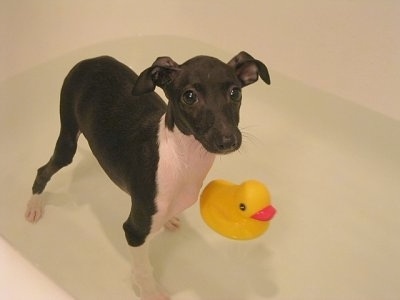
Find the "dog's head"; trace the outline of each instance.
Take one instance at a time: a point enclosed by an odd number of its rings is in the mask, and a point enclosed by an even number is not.
[[[265,83],[270,84],[270,77],[266,66],[245,52],[241,52],[226,64],[215,58],[207,56],[197,56],[180,65],[168,57],[161,57],[156,60],[151,67],[142,72],[135,83],[133,90],[133,95],[140,95],[154,90],[156,86],[161,87],[169,101],[166,116],[166,125],[171,131],[176,126],[181,132],[187,135],[193,135],[204,147],[208,151],[213,153],[222,154],[233,152],[240,147],[242,139],[241,133],[238,128],[240,107],[242,98],[242,88],[257,81],[259,76]]]

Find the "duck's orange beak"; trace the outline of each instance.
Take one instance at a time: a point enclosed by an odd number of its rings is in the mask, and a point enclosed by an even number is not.
[[[263,221],[269,221],[273,218],[276,213],[276,209],[271,205],[270,205],[259,211],[250,217],[256,220]]]

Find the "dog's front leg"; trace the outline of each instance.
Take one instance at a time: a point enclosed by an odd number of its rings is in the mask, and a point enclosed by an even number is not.
[[[149,257],[149,243],[152,237],[149,237],[146,242],[142,245],[137,247],[132,247],[130,248],[132,263],[132,274],[134,283],[139,287],[140,291],[140,299],[145,300],[166,300],[170,299],[155,279],[154,277],[153,270]]]
[[[153,269],[150,261],[149,252],[149,244],[156,233],[160,231],[161,227],[160,226],[156,226],[154,220],[158,220],[160,219],[154,216],[159,216],[159,213],[156,213],[156,209],[153,205],[149,205],[149,203],[154,203],[153,196],[155,195],[148,191],[155,190],[155,189],[146,188],[142,192],[136,191],[137,200],[132,196],[132,205],[131,212],[127,220],[123,226],[128,244],[130,245],[133,283],[138,286],[140,293],[140,299],[145,300],[166,300],[170,299],[155,279],[153,273]]]

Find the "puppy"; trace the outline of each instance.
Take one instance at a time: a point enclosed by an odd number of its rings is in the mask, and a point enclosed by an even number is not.
[[[39,168],[32,189],[33,194],[26,212],[26,219],[31,222],[37,222],[43,214],[43,202],[40,196],[51,177],[63,167],[71,163],[77,148],[77,140],[81,133],[85,136],[94,155],[111,180],[131,197],[132,205],[129,215],[123,226],[127,242],[131,247],[134,280],[140,288],[141,299],[169,299],[155,281],[148,255],[148,240],[164,226],[170,229],[179,228],[179,221],[176,216],[196,201],[204,179],[212,165],[216,154],[228,154],[238,149],[242,141],[241,133],[238,128],[240,107],[242,98],[242,88],[257,81],[259,77],[266,83],[270,85],[270,77],[266,66],[245,52],[241,52],[226,64],[215,58],[207,56],[197,56],[180,65],[168,57],[160,57],[138,76],[128,67],[114,59],[106,56],[82,61],[75,66],[66,77],[61,91],[60,104],[60,114],[61,128],[54,152],[47,164]],[[154,92],[156,86],[162,88],[168,100],[168,105]]]

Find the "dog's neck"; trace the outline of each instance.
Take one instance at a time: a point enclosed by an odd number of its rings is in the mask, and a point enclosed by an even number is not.
[[[159,134],[159,139],[160,147],[163,147],[171,155],[172,155],[171,159],[174,158],[176,162],[180,162],[180,167],[189,167],[190,165],[197,164],[204,162],[205,166],[210,168],[213,161],[215,157],[215,154],[208,152],[199,141],[197,141],[193,135],[186,135],[181,132],[175,125],[171,131],[166,125],[165,120],[165,114],[161,119],[160,123]]]

